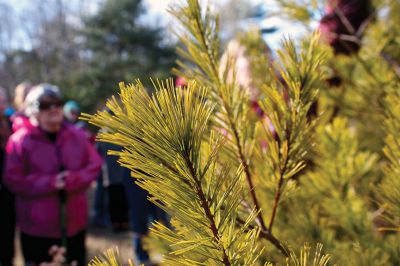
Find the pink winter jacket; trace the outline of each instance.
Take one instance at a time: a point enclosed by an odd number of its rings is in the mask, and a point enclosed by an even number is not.
[[[60,206],[55,181],[56,176],[63,168],[70,173],[66,178],[66,188],[67,202],[66,206],[67,228],[67,235],[71,236],[86,228],[87,223],[88,207],[86,190],[98,174],[102,164],[102,160],[94,148],[80,130],[71,125],[63,124],[55,142],[51,142],[43,131],[36,127],[29,127],[21,128],[10,137],[6,147],[6,165],[4,182],[16,195],[17,224],[23,233],[38,237],[55,238],[61,237],[60,214]]]
[[[12,123],[12,132],[16,132],[17,131],[21,128],[29,127],[33,127],[30,122],[28,117],[21,113],[14,113],[10,118],[10,119]]]

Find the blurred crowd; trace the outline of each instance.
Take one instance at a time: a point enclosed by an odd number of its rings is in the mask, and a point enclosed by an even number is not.
[[[150,259],[148,253],[142,248],[142,239],[147,233],[149,223],[155,219],[165,221],[165,214],[147,200],[147,193],[134,183],[129,170],[120,166],[115,156],[108,155],[108,150],[121,150],[118,146],[102,142],[95,143],[95,134],[90,131],[85,122],[78,120],[80,113],[80,105],[74,101],[64,102],[58,86],[43,83],[33,86],[26,82],[16,86],[12,103],[8,101],[5,89],[0,88],[0,164],[1,168],[0,189],[0,207],[2,216],[0,230],[0,266],[13,265],[15,231],[19,230],[19,240],[25,265],[47,265],[53,261],[55,265],[65,264],[78,265],[86,265],[86,255],[85,240],[88,224],[99,226],[105,229],[110,228],[115,232],[132,231],[132,243],[137,263],[149,263]],[[88,206],[87,190],[96,183],[94,206]],[[95,216],[88,222],[88,211],[92,207]]]

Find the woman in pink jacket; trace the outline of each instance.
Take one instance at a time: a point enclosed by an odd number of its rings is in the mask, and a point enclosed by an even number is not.
[[[75,261],[80,265],[85,265],[85,231],[87,224],[87,205],[86,190],[98,174],[102,163],[99,156],[82,132],[73,126],[63,122],[63,104],[58,88],[48,84],[42,84],[33,88],[26,97],[26,112],[30,119],[31,126],[20,129],[11,136],[6,147],[6,169],[4,181],[16,196],[16,205],[17,221],[21,234],[21,242],[23,254],[27,265],[38,265],[42,262],[51,260],[48,254],[49,249],[54,245],[66,245],[68,262]]]

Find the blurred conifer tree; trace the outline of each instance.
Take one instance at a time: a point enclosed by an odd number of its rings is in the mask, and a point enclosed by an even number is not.
[[[147,76],[163,78],[168,76],[176,58],[173,48],[164,42],[164,28],[146,25],[144,17],[145,11],[141,0],[107,0],[100,7],[99,11],[84,20],[83,36],[85,45],[82,55],[87,61],[87,68],[80,73],[76,73],[71,77],[73,89],[67,93],[81,101],[84,106],[94,107],[95,100],[104,99],[116,92],[116,84],[122,80],[130,82],[137,78],[142,78],[144,82],[148,81]]]

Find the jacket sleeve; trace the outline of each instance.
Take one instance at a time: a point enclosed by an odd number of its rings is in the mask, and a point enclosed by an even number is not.
[[[52,175],[48,174],[31,174],[27,173],[26,161],[23,150],[22,143],[11,138],[10,138],[7,144],[6,149],[6,161],[4,177],[4,182],[9,189],[15,193],[27,197],[39,197],[44,196],[50,194],[56,193],[55,182],[56,174]]]
[[[87,163],[82,169],[74,171],[70,171],[66,179],[66,188],[67,192],[73,192],[87,189],[90,186],[91,182],[95,180],[99,174],[101,169],[102,161],[101,157],[99,155],[94,146],[87,141],[85,141],[86,148],[87,152],[86,152],[88,159]]]

